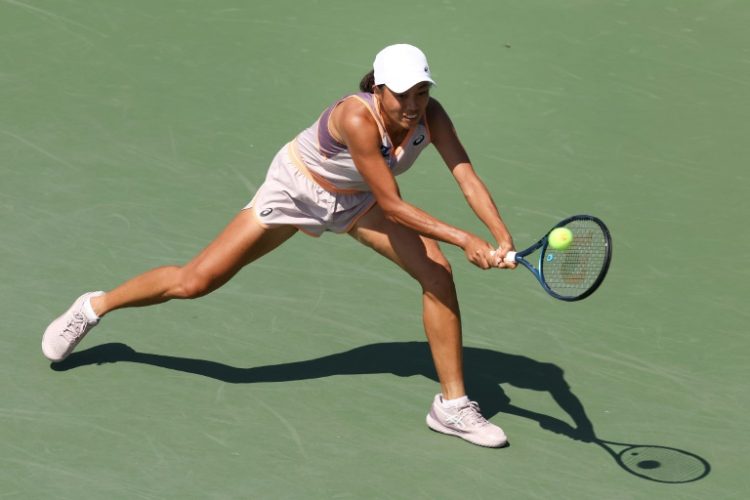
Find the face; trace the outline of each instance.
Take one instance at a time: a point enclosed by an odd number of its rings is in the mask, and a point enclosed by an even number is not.
[[[429,101],[430,82],[422,82],[402,93],[396,93],[392,91],[385,85],[375,88],[375,92],[380,99],[381,105],[381,110],[387,128],[396,131],[405,129],[409,129],[416,125],[424,115]]]

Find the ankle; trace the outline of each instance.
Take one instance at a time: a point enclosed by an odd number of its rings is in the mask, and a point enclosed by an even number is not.
[[[442,396],[440,401],[442,406],[445,408],[458,408],[466,405],[469,403],[469,399],[467,395],[463,395],[450,399],[444,396]]]
[[[467,393],[463,383],[442,383],[441,386],[441,395],[442,399],[447,400],[452,400],[460,398],[467,395]]]
[[[90,296],[86,303],[89,305],[89,312],[93,313],[96,317],[96,319],[99,319],[105,315],[107,311],[105,307],[104,295],[103,293],[100,295],[94,295]]]

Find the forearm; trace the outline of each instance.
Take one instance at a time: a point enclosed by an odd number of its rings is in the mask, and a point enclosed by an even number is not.
[[[381,203],[381,207],[388,219],[414,230],[424,236],[440,241],[454,245],[465,250],[466,245],[473,235],[467,232],[443,222],[417,207],[402,200],[398,200],[393,202],[385,204]]]
[[[482,181],[477,180],[464,187],[464,195],[470,207],[481,221],[486,225],[498,244],[512,244],[512,238],[508,229],[503,220],[491,195]]]

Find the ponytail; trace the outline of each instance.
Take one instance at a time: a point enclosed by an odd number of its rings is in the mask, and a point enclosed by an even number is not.
[[[375,85],[374,70],[370,70],[367,74],[365,74],[361,80],[359,85],[360,91],[368,93],[373,93],[373,88]]]

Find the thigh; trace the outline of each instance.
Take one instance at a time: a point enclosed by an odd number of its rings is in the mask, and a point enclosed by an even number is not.
[[[192,260],[184,267],[189,272],[198,274],[210,279],[213,290],[224,283],[245,266],[276,248],[296,233],[297,229],[292,226],[280,226],[266,227],[261,224],[253,210],[246,209],[240,211],[215,239]]]
[[[423,236],[411,229],[386,219],[380,207],[376,204],[367,214],[360,218],[351,230],[349,234],[362,243],[372,248],[397,264],[420,282],[434,276],[436,270],[450,272],[450,265],[435,240]]]

